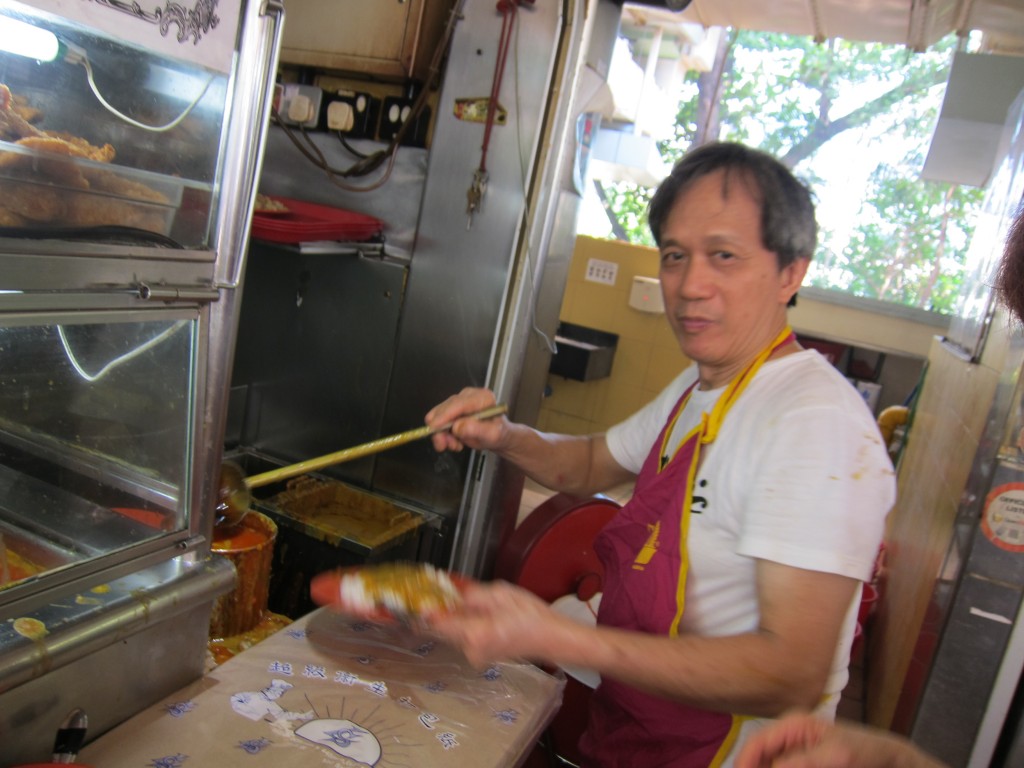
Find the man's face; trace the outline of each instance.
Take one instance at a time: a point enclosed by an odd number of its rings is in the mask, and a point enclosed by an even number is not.
[[[675,333],[683,353],[699,364],[702,388],[721,387],[746,366],[786,325],[786,304],[799,287],[809,263],[803,258],[780,270],[775,253],[762,246],[760,206],[737,173],[730,177],[726,195],[723,187],[724,173],[719,171],[698,179],[675,203],[662,227],[660,253],[660,278],[668,320]]]

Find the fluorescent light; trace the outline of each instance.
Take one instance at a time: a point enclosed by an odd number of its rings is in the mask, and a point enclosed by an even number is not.
[[[58,37],[51,32],[12,18],[0,15],[0,51],[12,53],[45,62],[52,61],[57,57],[59,49]]]

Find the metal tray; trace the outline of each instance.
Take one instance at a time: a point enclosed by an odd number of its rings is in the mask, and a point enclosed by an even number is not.
[[[28,578],[42,574],[83,559],[83,555],[12,526],[0,519],[0,591]],[[21,568],[27,568],[28,573],[22,573]]]
[[[321,480],[308,475],[290,481],[288,488],[270,499],[268,503],[319,539],[333,545],[353,543],[371,550],[391,546],[415,532],[424,522],[424,518],[417,513],[376,495],[365,492],[335,480]]]

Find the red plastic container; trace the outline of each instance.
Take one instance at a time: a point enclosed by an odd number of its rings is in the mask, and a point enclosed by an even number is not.
[[[858,613],[858,621],[860,625],[866,625],[872,613],[879,598],[879,593],[876,587],[869,583],[865,583],[863,587],[861,600]]]
[[[285,205],[289,211],[264,214],[255,213],[252,220],[252,235],[257,238],[274,242],[291,243],[318,241],[334,241],[357,242],[368,240],[380,234],[384,225],[382,221],[371,216],[338,208],[287,198],[275,196],[271,198]]]
[[[864,641],[864,631],[862,626],[859,622],[856,624],[854,636],[852,641],[850,655],[852,660],[857,660],[862,650]]]

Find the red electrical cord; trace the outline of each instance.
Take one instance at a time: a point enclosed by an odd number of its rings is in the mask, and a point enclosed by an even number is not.
[[[485,122],[484,136],[481,151],[480,171],[486,174],[486,158],[498,103],[498,100],[512,34],[518,4],[517,0],[498,0],[497,9],[502,15],[502,27],[497,52],[495,69]]]
[[[490,96],[488,102],[480,162],[467,193],[467,211],[471,225],[473,215],[479,208],[486,190],[488,175],[486,168],[486,161],[496,114],[498,107],[498,100],[514,28],[518,6],[524,4],[532,5],[535,0],[498,0],[496,8],[502,15],[502,23]]]

